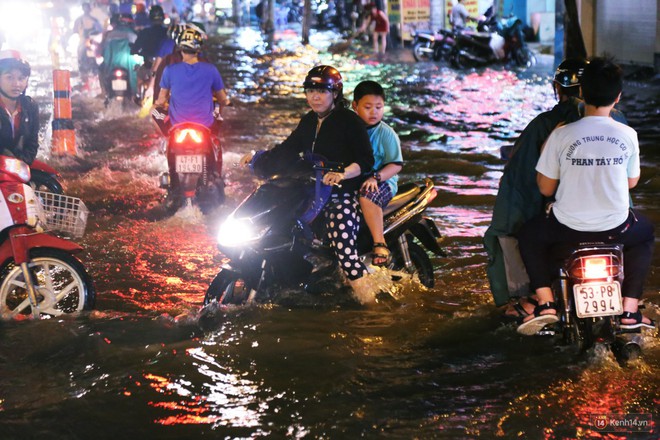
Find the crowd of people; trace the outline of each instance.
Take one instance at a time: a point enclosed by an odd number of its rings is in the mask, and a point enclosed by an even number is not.
[[[656,324],[639,312],[638,305],[653,253],[654,235],[652,222],[631,206],[629,191],[640,179],[639,147],[635,130],[626,125],[626,119],[614,108],[622,93],[622,69],[608,58],[567,59],[558,66],[552,83],[558,105],[533,119],[518,138],[504,170],[494,208],[492,222],[483,240],[489,257],[487,272],[496,306],[504,307],[504,316],[518,321],[520,334],[534,334],[544,326],[558,320],[557,309],[550,286],[553,278],[550,249],[557,244],[590,241],[623,244],[626,258],[621,329],[653,328]],[[383,209],[397,192],[398,174],[404,166],[400,142],[396,132],[383,121],[386,95],[382,85],[371,80],[361,82],[354,88],[352,105],[345,97],[342,74],[330,65],[312,67],[302,84],[309,110],[292,133],[274,148],[245,155],[239,163],[273,170],[284,169],[303,153],[316,153],[342,165],[342,171],[325,173],[323,183],[332,187],[332,194],[322,213],[325,238],[330,244],[349,283],[358,283],[370,272],[357,253],[357,234],[363,217],[373,239],[372,265],[386,267],[390,262],[390,253],[383,235]],[[126,61],[112,52],[139,54],[145,59],[148,73],[141,82],[154,98],[153,117],[165,135],[172,124],[192,122],[206,126],[217,134],[218,114],[229,101],[220,71],[204,57],[205,29],[199,22],[164,26],[164,11],[158,4],[150,7],[148,21],[137,34],[133,29],[135,18],[118,12],[111,16],[109,31],[92,15],[91,5],[85,5],[82,16],[74,23],[74,31],[82,37],[103,31],[104,70]],[[3,155],[13,156],[31,164],[38,151],[39,112],[36,103],[25,94],[30,74],[30,65],[15,49],[0,51],[0,148]],[[621,158],[593,165],[592,157]],[[577,185],[590,195],[587,199],[574,189]]]

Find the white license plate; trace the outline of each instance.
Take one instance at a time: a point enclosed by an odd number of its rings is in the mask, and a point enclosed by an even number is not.
[[[614,282],[592,283],[578,284],[573,286],[577,317],[584,318],[623,314],[623,312],[620,282],[616,281]]]
[[[176,157],[175,168],[177,173],[202,173],[203,167],[204,155],[177,155]]]
[[[113,80],[112,81],[112,90],[115,91],[125,91],[128,89],[128,85],[126,80],[122,79],[115,79]]]

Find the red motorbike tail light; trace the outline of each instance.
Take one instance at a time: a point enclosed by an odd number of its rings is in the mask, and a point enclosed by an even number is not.
[[[596,279],[605,278],[611,275],[609,268],[609,257],[595,257],[593,258],[586,258],[583,260],[584,272],[584,277],[592,279]]]
[[[120,78],[124,76],[124,72],[120,70],[115,70],[113,74],[114,74],[115,77]]]
[[[621,269],[620,259],[613,255],[604,255],[600,255],[584,256],[576,259],[570,268],[569,274],[573,278],[581,280],[595,280],[613,278],[618,277]]]
[[[198,131],[194,129],[187,128],[181,130],[176,134],[175,141],[177,143],[181,143],[185,141],[189,136],[193,142],[198,144],[203,142],[203,138],[202,134]]]

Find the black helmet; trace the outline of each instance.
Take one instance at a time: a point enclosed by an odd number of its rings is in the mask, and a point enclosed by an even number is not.
[[[25,76],[29,77],[31,73],[31,68],[29,63],[24,59],[22,57],[20,52],[15,50],[2,50],[0,53],[0,73],[3,73],[13,69],[17,69]]]
[[[324,65],[313,67],[310,71],[309,71],[304,81],[303,86],[304,89],[325,89],[335,91],[341,94],[343,89],[343,81],[340,72],[332,66]]]
[[[149,13],[149,17],[151,21],[160,22],[164,21],[165,17],[163,9],[160,5],[154,5],[150,8]]]
[[[566,88],[580,86],[582,75],[587,64],[586,60],[579,58],[568,58],[560,63],[556,70],[553,81]]]

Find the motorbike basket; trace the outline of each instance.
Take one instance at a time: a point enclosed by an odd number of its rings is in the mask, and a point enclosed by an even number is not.
[[[74,238],[80,238],[84,235],[89,211],[82,200],[78,198],[44,191],[35,191],[43,206],[43,209],[46,216],[46,229]]]

